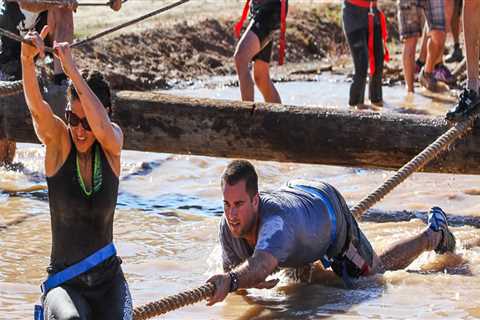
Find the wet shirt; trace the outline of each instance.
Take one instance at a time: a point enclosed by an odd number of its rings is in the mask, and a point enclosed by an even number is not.
[[[260,193],[260,211],[259,232],[255,248],[250,247],[245,240],[233,237],[223,216],[221,220],[219,237],[222,248],[223,267],[225,271],[232,269],[247,259],[257,250],[268,252],[278,260],[280,267],[299,267],[320,259],[326,254],[331,242],[330,233],[332,225],[326,206],[320,199],[304,191],[287,188],[268,193]],[[335,195],[334,188],[324,183],[325,193],[336,203],[337,201],[330,196]],[[345,226],[343,219],[337,219],[337,233],[344,233]],[[340,243],[345,243],[345,237],[341,237]],[[334,204],[334,208],[340,210],[340,206]],[[334,243],[335,249],[339,246]]]
[[[346,34],[356,31],[360,29],[368,29],[368,18],[369,8],[365,8],[353,5],[347,1],[344,1],[343,8],[343,26]],[[377,14],[375,17],[375,24],[380,24]],[[374,7],[374,13],[379,11]],[[373,2],[372,0],[368,2]]]
[[[100,145],[96,142],[93,147],[92,164],[92,171],[99,171],[99,175],[92,177],[92,184],[97,186],[89,196],[82,189],[77,168],[77,151],[72,140],[70,153],[65,162],[55,175],[47,178],[48,190],[51,218],[52,240],[51,262],[49,270],[56,272],[76,263],[112,242],[113,238],[113,221],[118,192],[119,179],[112,170]]]

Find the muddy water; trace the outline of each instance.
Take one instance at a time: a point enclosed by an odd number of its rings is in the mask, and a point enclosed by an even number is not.
[[[114,229],[116,242],[136,305],[199,285],[220,266],[217,227],[222,210],[218,179],[228,159],[133,152],[123,153],[119,200]],[[243,295],[231,295],[224,303],[208,308],[202,303],[170,313],[165,319],[315,319],[331,316],[338,319],[367,318],[466,319],[480,317],[480,252],[479,248],[465,249],[460,244],[457,256],[439,256],[426,252],[406,270],[386,273],[382,276],[358,281],[356,290],[346,290],[328,273],[316,274],[311,285],[293,283],[284,276],[278,288],[268,291],[252,290]],[[36,145],[20,145],[15,161],[24,165],[17,171],[0,169],[0,319],[30,319],[33,306],[38,297],[38,284],[42,281],[50,250],[50,230],[47,199],[43,174],[43,148]],[[461,243],[479,237],[479,230],[461,221],[466,217],[480,216],[479,198],[480,188],[478,176],[459,176],[435,174],[415,174],[376,207],[385,210],[426,210],[433,205],[441,205],[449,213],[459,217],[460,224],[453,229]],[[353,205],[392,173],[385,171],[287,163],[255,162],[261,178],[261,189],[275,189],[290,178],[322,179],[336,186]],[[279,84],[286,103],[340,105],[348,93],[348,84],[338,77],[331,80],[321,79],[315,83],[289,83]],[[418,232],[425,226],[419,219],[409,221],[393,222],[373,221],[360,224],[379,252],[395,240]],[[177,93],[226,98],[238,98],[238,88],[207,89],[195,87]],[[418,110],[435,113],[445,112],[447,105],[431,102],[418,94],[404,103],[417,104]],[[390,111],[401,111],[402,98],[392,99],[385,108]],[[385,97],[402,97],[403,90],[386,88]],[[336,90],[336,96],[324,94]]]

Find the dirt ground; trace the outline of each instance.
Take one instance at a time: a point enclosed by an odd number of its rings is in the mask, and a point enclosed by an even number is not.
[[[209,76],[228,75],[235,73],[232,57],[237,39],[233,35],[233,26],[241,12],[242,4],[227,2],[222,8],[223,12],[220,18],[205,13],[213,10],[202,10],[203,14],[196,14],[194,19],[189,19],[187,14],[182,16],[174,15],[167,19],[159,19],[146,25],[143,30],[125,31],[119,35],[93,42],[76,51],[77,60],[81,67],[96,68],[105,72],[114,89],[147,90],[166,88],[190,82],[201,77]],[[321,3],[304,1],[302,5],[298,4],[290,6],[286,31],[287,42],[286,65],[276,69],[274,76],[277,81],[302,78],[307,80],[323,70],[336,70],[340,72],[350,72],[348,52],[341,24],[341,5],[337,3]],[[389,19],[389,31],[394,53],[398,45],[398,30],[395,14],[395,5],[391,3],[383,6]],[[399,80],[399,64],[394,62],[386,70],[391,82]],[[276,44],[272,60],[276,64],[278,50]]]

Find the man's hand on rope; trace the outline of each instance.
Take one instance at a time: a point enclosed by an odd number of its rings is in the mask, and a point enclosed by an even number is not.
[[[121,9],[122,5],[122,0],[111,0],[110,3],[110,7],[115,11],[119,11]]]
[[[40,34],[35,31],[29,31],[25,37],[25,40],[29,41],[32,44],[22,43],[21,55],[22,59],[29,60],[33,60],[39,53],[42,59],[45,57],[45,47],[44,40],[48,33],[48,26],[44,26]]]
[[[210,306],[214,305],[216,303],[220,302],[224,300],[228,294],[230,290],[231,280],[229,275],[227,274],[218,274],[211,277],[206,281],[215,285],[215,292],[213,296],[209,298],[207,298],[207,305]]]

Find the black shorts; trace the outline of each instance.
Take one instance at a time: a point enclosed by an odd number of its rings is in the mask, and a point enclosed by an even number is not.
[[[251,20],[246,32],[251,31],[256,34],[260,41],[261,51],[252,58],[252,61],[261,60],[269,63],[271,59],[273,33],[280,28],[281,16],[281,8],[280,1],[277,3],[271,3],[251,11]],[[288,0],[287,2],[287,12],[288,10]]]
[[[120,266],[120,259],[116,257],[112,257],[91,271],[81,275],[49,291],[43,299],[45,319],[70,319],[74,318],[98,320],[131,320],[133,311],[132,304],[132,300],[128,286]]]

